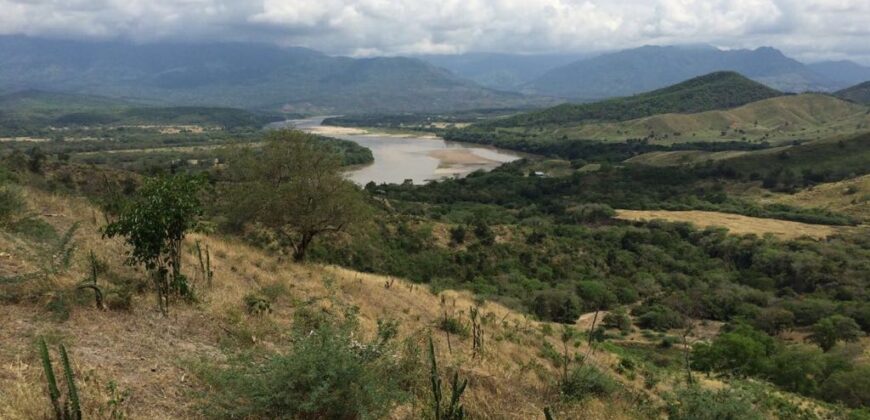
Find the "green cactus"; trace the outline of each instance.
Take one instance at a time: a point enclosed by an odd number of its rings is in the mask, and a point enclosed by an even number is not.
[[[39,351],[46,377],[49,395],[54,413],[57,420],[82,420],[82,414],[74,374],[66,348],[62,345],[59,346],[63,371],[65,379],[67,395],[66,399],[61,402],[61,393],[58,387],[56,378],[47,345],[43,337],[39,342]]]
[[[454,373],[453,379],[451,385],[452,389],[450,401],[446,408],[442,407],[443,394],[441,388],[441,380],[438,371],[433,340],[430,335],[429,339],[430,361],[431,366],[430,379],[433,395],[433,405],[434,415],[436,420],[460,420],[465,419],[465,415],[464,408],[461,403],[460,399],[466,388],[468,383],[467,379],[459,380],[458,373]]]

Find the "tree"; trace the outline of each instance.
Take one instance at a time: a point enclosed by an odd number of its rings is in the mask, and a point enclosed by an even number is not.
[[[228,198],[227,205],[231,222],[239,226],[249,222],[258,223],[274,232],[278,237],[282,246],[292,249],[294,261],[302,261],[313,240],[319,236],[343,232],[352,224],[364,218],[368,211],[361,193],[355,185],[342,176],[340,156],[318,137],[297,131],[281,130],[267,134],[266,143],[259,151],[249,149],[233,150],[235,156],[230,158],[224,186]]]
[[[152,274],[158,294],[158,303],[162,313],[166,314],[172,296],[191,297],[191,291],[186,279],[181,273],[181,245],[187,232],[195,227],[202,212],[202,207],[199,195],[202,184],[201,178],[184,175],[175,175],[156,178],[147,180],[131,201],[121,211],[116,221],[105,226],[104,237],[123,236],[132,249],[128,254],[128,264],[133,265],[143,264]]]
[[[860,326],[851,318],[840,315],[833,315],[822,319],[813,325],[811,334],[808,338],[808,340],[818,345],[826,352],[832,348],[839,341],[857,341],[861,334]]]

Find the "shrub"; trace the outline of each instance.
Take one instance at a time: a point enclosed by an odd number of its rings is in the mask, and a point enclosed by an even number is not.
[[[619,386],[617,382],[609,376],[591,365],[585,365],[580,367],[573,369],[561,385],[561,390],[563,397],[569,400],[582,400],[589,396],[604,397],[611,395],[619,390]]]
[[[812,328],[812,334],[806,339],[818,345],[825,351],[829,350],[839,341],[857,341],[861,334],[860,326],[851,318],[840,315],[832,315],[817,322]]]
[[[383,418],[405,395],[399,384],[402,379],[402,374],[394,357],[382,357],[377,353],[357,350],[361,347],[352,337],[352,330],[346,326],[325,323],[309,334],[298,334],[292,349],[286,354],[273,355],[261,363],[245,360],[237,360],[228,368],[204,368],[201,373],[203,378],[213,388],[200,408],[205,415],[224,418]]]
[[[820,394],[826,401],[834,401],[843,403],[851,407],[857,408],[870,406],[870,366],[866,365],[861,365],[853,368],[839,371],[834,373],[823,382],[820,390]]]
[[[0,227],[1,227],[9,223],[19,214],[24,210],[24,202],[19,190],[9,185],[4,185],[0,181]]]
[[[458,317],[450,316],[445,314],[440,320],[438,325],[439,329],[452,334],[463,336],[467,336],[469,333],[469,329]]]
[[[679,328],[684,325],[684,320],[683,316],[668,307],[659,304],[655,304],[650,306],[642,307],[637,308],[635,314],[639,316],[637,322],[640,327],[660,331],[665,331],[669,329]]]
[[[603,326],[610,329],[617,329],[623,332],[630,332],[632,327],[632,321],[628,314],[623,309],[619,309],[606,314],[602,321]]]
[[[580,315],[581,311],[577,297],[572,293],[567,291],[551,290],[540,292],[534,299],[532,305],[532,311],[542,320],[569,324],[573,324]]]
[[[668,403],[668,415],[671,420],[762,420],[764,417],[745,396],[731,390],[725,389],[718,391],[705,390],[699,387],[691,387],[678,390],[673,398]]]

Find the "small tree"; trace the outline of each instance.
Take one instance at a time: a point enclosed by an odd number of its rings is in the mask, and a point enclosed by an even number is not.
[[[818,345],[826,352],[832,348],[839,341],[857,341],[861,334],[861,330],[858,324],[851,318],[840,315],[832,315],[817,322],[812,328],[812,333],[808,338],[808,340]]]
[[[283,130],[269,133],[265,147],[258,151],[247,149],[233,151],[234,157],[229,158],[229,166],[223,186],[227,193],[227,208],[231,223],[240,226],[249,222],[255,222],[270,229],[278,235],[281,244],[292,249],[294,260],[299,261],[303,260],[310,245],[315,238],[326,234],[342,232],[355,222],[364,218],[367,211],[360,190],[342,176],[340,156],[318,137],[296,131]]]
[[[195,227],[203,209],[198,195],[203,181],[199,178],[182,175],[149,179],[121,212],[117,220],[105,228],[104,235],[108,237],[123,236],[132,249],[128,254],[128,264],[133,265],[143,264],[152,274],[158,294],[158,302],[161,312],[166,314],[172,296],[191,297],[191,291],[186,279],[181,273],[181,245],[187,232]]]

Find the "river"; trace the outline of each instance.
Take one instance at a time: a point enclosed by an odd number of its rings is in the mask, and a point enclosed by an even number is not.
[[[371,150],[375,162],[347,171],[348,178],[361,185],[371,182],[379,183],[401,183],[409,179],[415,184],[422,184],[429,181],[451,177],[462,177],[478,170],[491,170],[505,163],[522,158],[521,154],[507,150],[471,144],[446,141],[433,135],[400,135],[380,133],[368,133],[363,130],[354,128],[323,126],[322,122],[325,116],[298,120],[290,120],[270,125],[272,127],[293,127],[306,132],[352,141]]]

